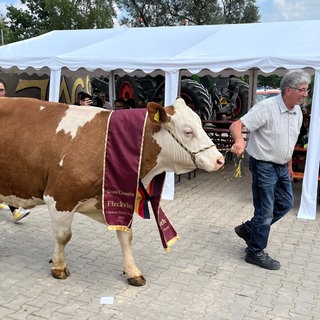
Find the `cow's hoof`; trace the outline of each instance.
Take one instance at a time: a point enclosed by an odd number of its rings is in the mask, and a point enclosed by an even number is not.
[[[143,275],[135,277],[132,278],[128,278],[128,281],[130,285],[135,286],[144,286],[146,282],[146,280]]]
[[[70,277],[70,273],[67,267],[63,268],[65,269],[51,269],[52,276],[55,278],[60,279],[66,279],[69,275]]]

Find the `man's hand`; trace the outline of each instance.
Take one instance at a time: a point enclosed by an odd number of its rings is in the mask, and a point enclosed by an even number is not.
[[[291,158],[287,164],[287,167],[289,175],[291,182],[293,179],[293,169],[292,164],[292,160]]]
[[[244,141],[240,141],[242,142],[237,142],[233,144],[230,150],[238,157],[239,157],[244,153],[245,149],[245,145]]]
[[[235,142],[232,146],[230,150],[238,157],[239,157],[244,153],[246,145],[245,144],[242,134],[243,122],[242,124],[241,120],[237,120],[231,124],[230,129],[232,136]]]

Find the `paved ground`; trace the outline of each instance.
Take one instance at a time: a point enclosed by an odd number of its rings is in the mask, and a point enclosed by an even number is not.
[[[134,222],[134,249],[136,260],[147,280],[146,286],[138,288],[129,286],[122,275],[120,251],[115,232],[106,230],[106,227],[77,214],[73,224],[73,237],[65,252],[71,275],[66,281],[51,278],[49,261],[54,245],[48,211],[44,206],[34,208],[30,216],[15,225],[12,221],[9,213],[2,211],[0,215],[0,319],[43,319],[58,320],[71,319],[75,320],[124,319],[168,320],[175,319],[200,320],[263,319],[283,320],[287,319],[302,320],[320,319],[320,220],[318,216],[315,222],[296,219],[301,183],[294,184],[296,204],[293,210],[273,227],[268,252],[281,261],[282,267],[279,271],[269,271],[244,263],[244,242],[234,234],[233,228],[251,215],[252,210],[250,186],[250,174],[246,171],[245,177],[227,182],[220,173],[209,174],[197,171],[196,177],[189,181],[184,174],[176,189],[176,200],[163,203],[163,207],[180,236],[180,240],[173,245],[169,254],[163,251],[154,220],[143,220],[137,216]],[[101,297],[114,297],[114,304],[100,304]],[[229,176],[230,167],[224,173]]]

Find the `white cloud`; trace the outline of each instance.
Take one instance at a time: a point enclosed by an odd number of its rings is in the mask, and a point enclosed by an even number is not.
[[[257,0],[257,5],[259,8],[261,16],[261,21],[264,22],[283,21],[314,20],[319,19],[320,15],[320,11],[319,0]]]
[[[4,1],[0,1],[0,13],[4,16],[6,15],[7,9],[6,11],[7,6],[11,6],[12,5],[16,7],[17,8],[25,7],[25,5],[22,5],[20,0],[2,0]]]

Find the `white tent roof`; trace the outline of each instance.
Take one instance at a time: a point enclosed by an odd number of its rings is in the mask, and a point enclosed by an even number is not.
[[[260,72],[268,73],[285,69],[308,68],[315,70],[315,88],[313,98],[308,150],[300,213],[300,217],[313,218],[316,213],[318,175],[320,154],[319,142],[320,132],[320,20],[308,21],[222,25],[175,27],[129,28],[54,31],[35,38],[0,47],[0,68],[10,70],[40,70],[40,72],[50,72],[50,93],[49,100],[58,101],[61,72],[67,70],[75,71],[81,68],[91,72],[100,69],[111,74],[125,72],[129,73],[141,71],[145,73],[158,72],[165,73],[165,104],[172,103],[178,92],[179,77],[182,71],[196,74],[202,71],[217,73],[233,70],[239,72],[247,72],[253,76]],[[113,77],[110,77],[112,86]]]
[[[197,73],[204,68],[217,72],[229,68],[239,71],[245,71],[251,68],[258,68],[266,72],[270,72],[280,67],[290,69],[306,67],[320,69],[320,20],[314,21],[262,23],[246,24],[174,27],[132,28],[101,29],[95,30],[76,30],[54,31],[35,38],[7,45],[0,48],[0,55],[1,67],[6,68],[17,67],[22,70],[30,66],[38,69],[45,67],[55,70],[66,67],[73,71],[83,67],[91,71],[100,68],[107,71],[122,69],[129,73],[138,69],[148,72],[160,69],[166,72],[174,72],[180,69],[186,69],[193,73]]]

